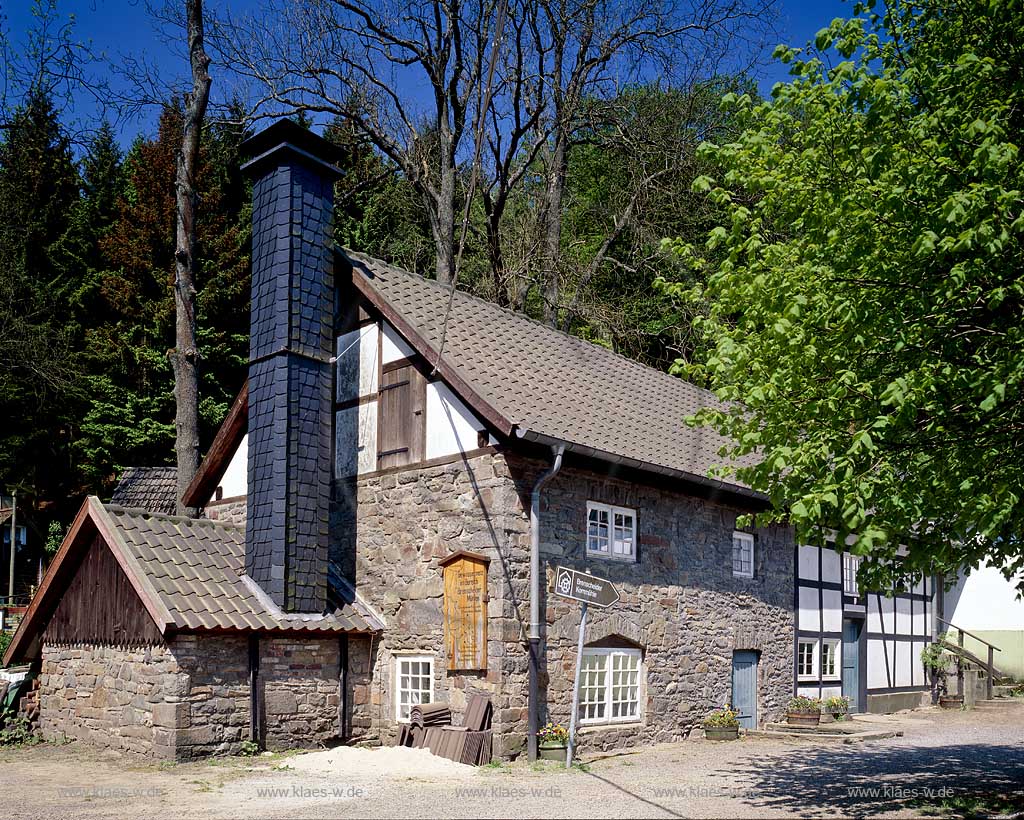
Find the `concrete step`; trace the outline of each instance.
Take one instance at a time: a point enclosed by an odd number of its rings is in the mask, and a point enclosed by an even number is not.
[[[1001,697],[990,699],[979,699],[975,701],[974,708],[987,709],[999,709],[1012,708],[1017,706],[1024,705],[1024,699],[1016,698]]]

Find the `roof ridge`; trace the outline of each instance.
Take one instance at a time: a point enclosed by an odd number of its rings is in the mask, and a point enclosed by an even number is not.
[[[631,358],[619,352],[540,321],[526,314],[505,307],[470,292],[459,289],[456,282],[456,293],[463,297],[492,309],[500,311],[521,320],[529,322],[541,329],[561,336],[575,343],[605,352],[629,364],[663,376],[675,382],[684,383],[713,397],[716,401],[720,401],[713,392],[694,383]],[[447,290],[447,286],[395,264],[337,245],[344,255],[368,265],[381,264],[396,272],[416,279],[432,287]]]
[[[137,507],[128,507],[109,502],[103,503],[105,510],[114,514],[125,514],[163,520],[176,525],[183,523],[191,525],[210,525],[230,529],[245,530],[245,526],[236,523],[207,518],[196,518],[159,512]]]

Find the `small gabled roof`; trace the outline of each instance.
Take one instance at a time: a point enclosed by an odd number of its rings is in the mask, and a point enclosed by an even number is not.
[[[156,467],[129,467],[125,469],[113,491],[110,503],[128,507],[139,508],[169,514],[176,513],[177,475],[177,468],[168,466]]]
[[[486,301],[360,254],[346,251],[338,257],[353,268],[352,283],[438,371],[470,405],[501,432],[544,443],[559,443],[583,455],[760,497],[736,479],[718,480],[708,478],[711,468],[724,464],[719,451],[730,442],[709,428],[690,427],[684,420],[706,406],[721,406],[715,395],[690,383]],[[445,345],[438,360],[443,333]]]
[[[23,656],[27,647],[41,633],[78,566],[79,559],[97,532],[109,548],[159,630],[165,636],[178,632],[242,632],[373,633],[384,629],[383,621],[349,588],[341,584],[331,595],[334,611],[323,614],[283,613],[244,572],[245,539],[244,527],[223,522],[166,515],[101,503],[96,497],[87,498],[22,621],[3,659],[5,664]]]

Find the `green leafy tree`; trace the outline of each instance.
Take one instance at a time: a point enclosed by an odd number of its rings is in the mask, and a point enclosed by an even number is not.
[[[690,374],[705,379],[726,404],[699,415],[737,442],[730,455],[750,459],[737,476],[770,496],[773,505],[761,520],[791,520],[804,540],[831,530],[856,553],[868,556],[864,577],[871,584],[898,580],[903,573],[946,571],[992,559],[1009,575],[1024,568],[1020,534],[1024,531],[1024,406],[1021,389],[1024,372],[1024,172],[1020,150],[1024,111],[1024,15],[1020,1],[895,1],[881,14],[859,5],[852,20],[836,20],[817,37],[815,50],[778,49],[777,55],[791,66],[792,82],[776,86],[768,102],[745,95],[726,98],[746,127],[739,139],[702,149],[718,170],[695,184],[728,212],[702,247],[680,242],[681,253],[707,278],[705,287],[667,286],[709,306],[700,328],[713,350]],[[906,560],[894,561],[900,542],[910,548]]]

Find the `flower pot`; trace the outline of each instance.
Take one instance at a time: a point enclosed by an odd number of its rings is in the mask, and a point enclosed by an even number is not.
[[[704,726],[705,738],[709,740],[734,740],[738,738],[739,734],[739,726]]]
[[[791,711],[786,714],[787,724],[799,727],[813,728],[819,724],[821,716],[820,711],[805,711],[797,712]]]
[[[538,755],[539,759],[565,762],[567,751],[567,744],[545,743],[541,742],[538,746]]]
[[[848,712],[837,712],[830,715],[830,716],[834,722],[842,722],[848,720]]]
[[[944,709],[957,710],[963,708],[963,695],[943,695],[939,697],[939,706]]]
[[[823,712],[820,715],[820,724],[826,724],[834,722],[835,718],[831,713]]]

